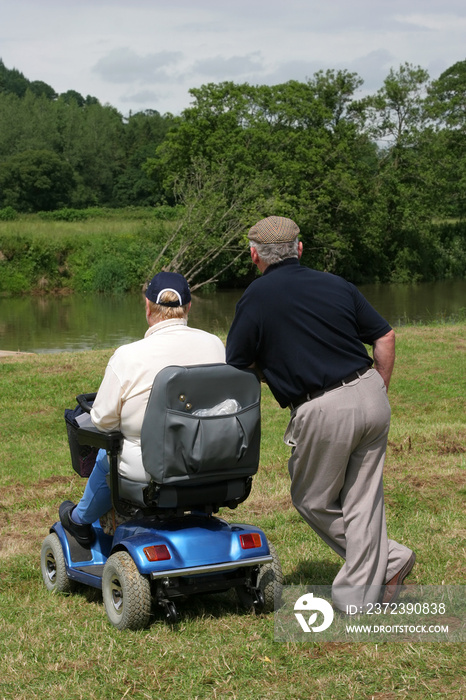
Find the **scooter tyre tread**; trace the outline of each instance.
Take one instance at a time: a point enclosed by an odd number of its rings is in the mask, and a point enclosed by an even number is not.
[[[134,630],[142,629],[148,626],[151,612],[151,592],[149,580],[139,572],[133,560],[128,552],[120,551],[110,556],[104,567],[102,579],[102,590],[104,605],[110,622],[119,630],[129,629]],[[121,591],[122,599],[120,610],[115,606],[113,593],[115,582]]]

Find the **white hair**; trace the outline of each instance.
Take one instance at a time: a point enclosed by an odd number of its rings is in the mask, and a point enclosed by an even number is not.
[[[149,314],[151,318],[157,322],[172,319],[187,319],[190,307],[189,303],[183,306],[169,307],[158,304],[149,300]],[[168,289],[164,289],[158,296],[158,301],[169,302],[179,301],[180,297],[179,293],[174,290]]]
[[[288,258],[298,258],[298,247],[299,241],[297,236],[293,241],[282,243],[270,244],[258,243],[252,240],[250,242],[250,248],[254,247],[262,262],[268,265],[276,264]]]

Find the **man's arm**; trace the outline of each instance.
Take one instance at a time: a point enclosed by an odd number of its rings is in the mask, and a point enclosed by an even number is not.
[[[118,380],[109,364],[106,369],[103,379],[100,386],[90,414],[92,421],[97,428],[103,432],[108,432],[120,429],[121,401],[121,387]]]
[[[395,360],[395,333],[391,329],[388,333],[374,341],[373,346],[374,367],[381,375],[385,383],[386,389],[388,390]]]
[[[237,305],[235,316],[227,337],[226,348],[226,362],[241,369],[254,368],[256,360],[257,334],[258,333],[256,324],[244,308],[243,299]]]

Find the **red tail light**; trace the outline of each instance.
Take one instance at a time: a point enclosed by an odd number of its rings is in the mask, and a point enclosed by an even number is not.
[[[257,548],[262,546],[261,537],[259,533],[249,533],[244,535],[240,535],[241,548],[246,549]]]
[[[147,559],[152,562],[157,561],[169,560],[171,557],[170,553],[166,545],[162,544],[163,545],[155,545],[147,547],[143,550],[145,554]]]

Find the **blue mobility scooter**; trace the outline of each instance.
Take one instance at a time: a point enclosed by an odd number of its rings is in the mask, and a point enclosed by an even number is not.
[[[100,589],[109,621],[119,630],[144,628],[149,624],[152,608],[160,605],[167,620],[174,624],[178,618],[176,603],[192,594],[236,590],[241,605],[259,611],[272,611],[280,598],[282,575],[279,558],[261,529],[249,525],[229,523],[215,515],[221,507],[234,508],[249,496],[253,476],[258,470],[260,441],[260,384],[254,373],[219,364],[188,367],[168,366],[155,377],[140,434],[144,469],[151,477],[149,482],[140,483],[123,478],[118,471],[118,459],[123,437],[120,432],[102,433],[93,426],[77,428],[78,444],[105,449],[109,457],[112,500],[118,522],[113,533],[105,532],[99,520],[94,523],[95,541],[84,547],[56,521],[42,544],[41,569],[45,586],[52,591],[70,592],[75,581]],[[77,399],[87,412],[92,408],[85,395]],[[223,413],[224,406],[233,402],[233,413]]]

